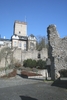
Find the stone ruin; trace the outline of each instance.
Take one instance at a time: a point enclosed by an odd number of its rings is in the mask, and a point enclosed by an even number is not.
[[[62,69],[67,69],[67,37],[61,38],[60,37],[57,30],[55,25],[49,25],[47,28],[48,43],[48,58],[49,56],[51,63],[51,67],[50,65],[51,69],[51,79],[54,80],[60,77],[59,71]]]

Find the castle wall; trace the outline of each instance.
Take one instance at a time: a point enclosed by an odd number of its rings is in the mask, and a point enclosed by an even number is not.
[[[48,56],[47,49],[45,47],[42,51],[32,50],[27,51],[23,51],[20,49],[16,49],[13,54],[13,57],[21,62],[23,62],[25,60],[29,59],[38,60],[39,58],[38,57],[38,53],[40,53],[41,57],[40,59],[45,60],[46,60],[46,59]]]

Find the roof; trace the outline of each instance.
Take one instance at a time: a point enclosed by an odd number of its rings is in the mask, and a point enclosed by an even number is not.
[[[0,38],[0,41],[10,41],[12,40],[8,39]]]
[[[19,39],[26,40],[29,38],[26,36],[19,36],[18,35]]]
[[[22,36],[14,35],[13,34],[12,39],[24,40],[28,40],[28,37],[26,36]]]
[[[32,34],[29,36],[34,37],[36,37]]]

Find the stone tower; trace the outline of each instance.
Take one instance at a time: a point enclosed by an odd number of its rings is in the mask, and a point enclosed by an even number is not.
[[[22,48],[20,49],[24,50],[27,50],[28,48],[28,43],[27,30],[27,23],[25,22],[15,21],[14,26],[14,30],[12,38],[12,47]]]
[[[14,34],[20,36],[27,36],[27,23],[25,22],[15,21],[14,26]]]

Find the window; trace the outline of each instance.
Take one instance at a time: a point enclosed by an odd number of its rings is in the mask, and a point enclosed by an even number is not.
[[[26,44],[24,44],[24,48],[26,48]]]
[[[26,50],[26,44],[24,44],[24,50]]]
[[[21,33],[19,30],[19,35]]]
[[[39,52],[38,54],[38,58],[41,58],[41,54]]]
[[[22,47],[22,45],[23,44],[19,43],[19,47]]]
[[[30,42],[30,49],[33,50],[34,50],[34,43]]]
[[[34,47],[34,43],[31,42],[30,45],[32,47]]]
[[[16,40],[14,43],[14,46],[16,46]]]

